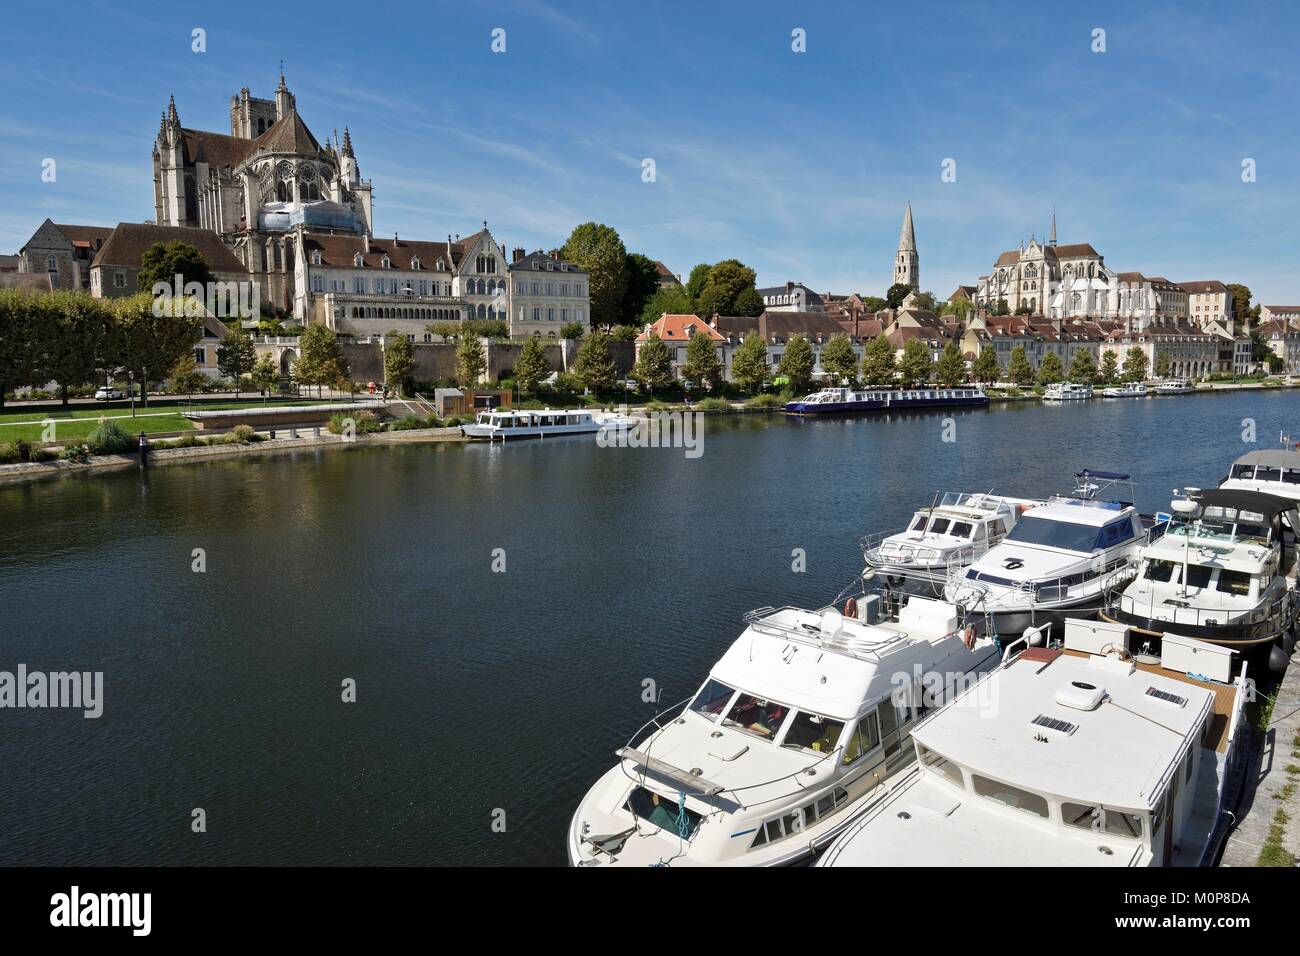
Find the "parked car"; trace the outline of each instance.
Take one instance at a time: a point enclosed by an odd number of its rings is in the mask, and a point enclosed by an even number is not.
[[[123,392],[119,388],[108,386],[97,388],[94,397],[95,400],[120,400],[125,397]]]

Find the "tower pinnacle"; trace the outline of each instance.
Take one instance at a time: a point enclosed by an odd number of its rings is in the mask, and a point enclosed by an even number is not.
[[[919,276],[919,256],[917,250],[911,206],[908,200],[901,227],[899,243],[893,273],[893,285],[908,285],[915,290],[920,291]]]

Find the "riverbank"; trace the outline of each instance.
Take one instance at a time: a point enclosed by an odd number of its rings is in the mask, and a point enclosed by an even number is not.
[[[243,457],[263,456],[308,449],[342,449],[377,445],[458,441],[466,441],[458,426],[369,433],[350,438],[326,433],[288,438],[266,438],[245,443],[234,442],[203,446],[170,448],[164,445],[154,445],[149,454],[149,467],[161,467]],[[0,465],[0,485],[49,478],[71,473],[112,471],[140,466],[138,454],[91,456],[84,460],[55,460],[44,462],[25,462]]]

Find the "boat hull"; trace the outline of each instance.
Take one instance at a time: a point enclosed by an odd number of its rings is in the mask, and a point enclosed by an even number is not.
[[[792,402],[785,404],[785,411],[793,414],[826,416],[831,415],[847,415],[887,411],[921,409],[945,407],[983,407],[989,404],[988,396],[971,397],[941,397],[921,399],[898,399],[816,403]]]
[[[1275,643],[1289,628],[1293,622],[1286,618],[1278,618],[1241,625],[1218,625],[1214,626],[1183,624],[1177,624],[1109,607],[1100,614],[1101,619],[1109,623],[1120,624],[1157,637],[1162,637],[1171,631],[1179,636],[1192,638],[1234,650],[1244,652]]]

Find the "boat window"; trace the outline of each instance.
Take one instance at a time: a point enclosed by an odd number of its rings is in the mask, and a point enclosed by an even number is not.
[[[1110,523],[1103,528],[1098,540],[1098,546],[1102,548],[1108,548],[1116,545],[1132,536],[1132,523],[1130,519],[1126,518],[1120,521]]]
[[[927,520],[926,516],[922,515],[918,515],[909,530],[919,532],[924,531]]]
[[[1249,479],[1253,478],[1255,465],[1242,464],[1233,466],[1230,478],[1239,479]]]
[[[691,839],[702,820],[702,815],[642,787],[638,786],[631,793],[626,804],[627,808],[633,815],[675,835],[680,833],[681,814],[685,814],[686,840]]]
[[[1140,838],[1142,834],[1142,818],[1140,814],[1111,809],[1096,805],[1067,802],[1061,805],[1062,819],[1066,825],[1083,829],[1088,829],[1121,837]]]
[[[844,724],[820,715],[804,711],[797,711],[793,717],[782,741],[782,747],[796,747],[822,754],[830,753],[835,747],[840,737]]]
[[[961,768],[941,755],[927,748],[921,748],[921,758],[923,765],[937,772],[959,787],[964,788],[964,781]]]
[[[1201,589],[1207,587],[1214,569],[1210,566],[1194,565],[1189,565],[1187,569],[1187,575],[1185,583],[1186,587]]]
[[[877,713],[873,711],[860,719],[854,732],[846,742],[844,761],[846,765],[855,762],[858,758],[874,749],[879,743],[879,727]]]
[[[1173,561],[1152,559],[1147,561],[1144,578],[1155,581],[1164,582],[1170,582],[1173,578],[1176,565]]]
[[[789,711],[785,705],[763,699],[750,694],[741,693],[732,707],[723,719],[723,723],[767,739],[774,739]]]
[[[1250,573],[1226,569],[1221,569],[1216,586],[1217,591],[1225,593],[1244,596],[1249,594],[1251,579]]]
[[[972,535],[972,525],[968,522],[954,522],[949,532],[949,535],[960,538],[970,538]]]
[[[1300,469],[1287,468],[1283,474],[1283,483],[1300,484]]]
[[[714,679],[710,679],[696,696],[690,705],[690,709],[712,720],[722,713],[734,693],[734,689]]]
[[[1048,803],[1041,795],[1020,789],[1007,784],[977,775],[972,775],[972,782],[976,793],[1007,806],[1044,818],[1048,817]]]
[[[1281,482],[1281,469],[1277,467],[1258,466],[1254,480],[1260,481]]]
[[[932,534],[944,534],[947,530],[951,520],[944,518],[937,518],[932,521],[929,529]]]
[[[1026,515],[1020,518],[1005,540],[1028,544],[1036,544],[1070,551],[1090,553],[1098,546],[1099,530],[1091,526]]]

